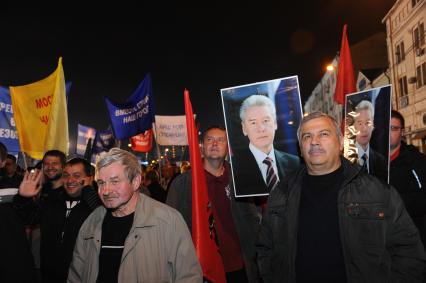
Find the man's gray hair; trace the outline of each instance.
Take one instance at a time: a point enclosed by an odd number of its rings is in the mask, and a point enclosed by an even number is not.
[[[339,139],[340,140],[342,136],[339,125],[335,118],[325,113],[318,111],[314,111],[316,112],[309,113],[308,115],[304,116],[298,128],[297,133],[297,137],[300,144],[301,140],[301,129],[304,124],[311,120],[319,118],[326,118],[330,119],[333,123],[335,127],[336,133]]]
[[[276,123],[276,109],[274,104],[271,99],[263,95],[252,95],[250,96],[244,100],[240,108],[240,118],[242,122],[245,120],[246,114],[247,109],[254,106],[264,106],[268,107],[270,111],[269,111],[273,118]]]
[[[359,102],[355,108],[356,112],[358,112],[358,113],[363,110],[367,110],[370,111],[372,119],[373,121],[374,119],[374,109],[373,105],[370,101],[366,100],[363,100]]]
[[[96,166],[96,177],[101,169],[110,165],[115,162],[118,162],[124,166],[124,174],[131,183],[135,177],[141,174],[141,167],[135,155],[127,151],[123,150],[119,148],[112,148],[110,151],[101,156],[101,158],[97,161]]]

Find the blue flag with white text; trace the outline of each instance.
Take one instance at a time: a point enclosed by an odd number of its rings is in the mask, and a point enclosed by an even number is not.
[[[132,137],[145,131],[152,128],[152,124],[155,119],[154,107],[151,82],[151,78],[148,73],[137,89],[125,103],[115,103],[110,100],[111,99],[105,98],[115,136],[116,138],[120,140]]]
[[[18,136],[14,120],[10,93],[8,88],[0,87],[0,140],[7,148],[8,152],[12,153],[16,153],[20,151]]]

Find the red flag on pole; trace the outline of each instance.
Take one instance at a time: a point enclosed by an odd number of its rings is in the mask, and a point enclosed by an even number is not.
[[[337,103],[343,105],[345,102],[345,96],[350,93],[356,92],[356,87],[354,71],[350,51],[349,44],[347,38],[347,25],[344,25],[343,30],[339,60],[337,74],[336,89],[335,87],[334,99]]]
[[[215,283],[226,283],[225,274],[222,261],[216,241],[216,233],[214,227],[214,219],[209,200],[206,180],[199,147],[198,132],[195,122],[191,103],[189,97],[189,93],[186,89],[184,92],[184,99],[186,119],[187,130],[190,159],[192,171],[192,237],[198,258],[203,272],[203,276],[208,280]]]

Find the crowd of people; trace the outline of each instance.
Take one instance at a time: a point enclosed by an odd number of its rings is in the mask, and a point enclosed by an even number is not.
[[[241,193],[269,193],[269,197],[255,196],[238,197],[229,161],[227,133],[223,127],[214,125],[208,128],[201,137],[203,162],[208,194],[213,214],[218,246],[227,282],[424,282],[426,278],[426,192],[426,156],[403,141],[404,117],[394,110],[390,123],[390,185],[373,175],[372,152],[361,136],[357,143],[367,158],[353,164],[342,156],[343,138],[339,126],[332,117],[320,112],[311,113],[302,119],[297,134],[301,157],[274,150],[273,144],[276,122],[274,106],[259,96],[244,102],[240,115],[243,132],[249,143],[244,156],[234,152],[231,160],[237,164],[252,164],[249,172],[238,171],[235,181]],[[14,155],[8,155],[6,147],[0,143],[0,188],[19,188],[12,200],[0,203],[0,282],[204,282],[203,274],[192,240],[192,171],[187,161],[179,168],[169,164],[161,168],[141,166],[133,154],[116,147],[102,155],[95,166],[80,157],[68,159],[62,151],[48,150],[38,166],[19,171]],[[360,120],[359,127],[368,125]]]

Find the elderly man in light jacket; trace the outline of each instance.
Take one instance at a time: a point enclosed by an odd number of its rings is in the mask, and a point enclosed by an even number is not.
[[[99,195],[104,205],[93,212],[84,223],[81,229],[75,246],[73,260],[69,271],[68,282],[202,282],[202,273],[188,229],[181,215],[174,209],[158,202],[138,192],[141,180],[140,167],[135,156],[126,151],[116,148],[106,154],[97,162],[96,177],[99,188]]]

